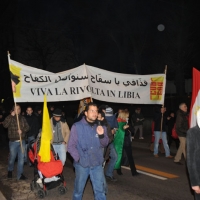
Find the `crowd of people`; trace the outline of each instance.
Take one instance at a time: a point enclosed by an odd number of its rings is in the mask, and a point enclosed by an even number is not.
[[[143,140],[143,123],[145,120],[140,107],[136,108],[134,113],[131,115],[128,109],[120,109],[114,114],[113,109],[107,105],[102,105],[98,107],[95,103],[88,103],[85,109],[80,115],[76,117],[72,126],[66,122],[65,114],[61,109],[50,106],[49,111],[52,134],[52,145],[64,167],[66,159],[66,152],[68,152],[74,160],[73,165],[75,169],[75,182],[73,196],[74,200],[82,199],[84,189],[86,182],[89,176],[92,183],[95,199],[106,199],[106,195],[107,187],[106,180],[114,182],[118,180],[112,175],[115,169],[118,175],[123,175],[121,169],[122,165],[130,166],[132,176],[140,175],[136,169],[132,151],[132,140],[134,140],[139,131],[139,139]],[[7,117],[2,109],[0,112],[0,124],[1,144],[9,143],[8,178],[12,178],[14,166],[16,158],[18,159],[17,163],[17,180],[25,180],[26,176],[23,173],[23,168],[25,164],[32,166],[28,158],[27,152],[33,141],[37,138],[38,134],[42,128],[42,109],[37,107],[34,112],[32,106],[27,106],[26,111],[22,116],[20,105],[16,104]],[[153,122],[153,127],[154,143],[153,154],[155,158],[159,158],[159,150],[160,140],[161,138],[166,158],[174,158],[174,164],[182,165],[181,158],[183,153],[186,160],[186,136],[189,129],[188,120],[188,113],[186,103],[181,103],[177,112],[171,111],[167,114],[165,107],[156,107]],[[175,157],[170,154],[170,146],[174,140],[177,150]],[[178,138],[172,138],[172,129],[175,127]],[[5,129],[7,129],[7,136]]]

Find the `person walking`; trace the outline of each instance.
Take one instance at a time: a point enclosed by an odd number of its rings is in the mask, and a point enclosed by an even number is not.
[[[137,107],[139,108],[136,108],[135,112],[132,116],[132,121],[134,125],[134,136],[131,138],[134,139],[137,132],[138,130],[139,132],[139,139],[144,139],[143,134],[143,124],[144,118],[142,113],[141,112],[141,108]]]
[[[105,147],[103,152],[104,158],[104,164],[105,162],[105,161],[109,159],[110,150],[109,145],[113,140],[113,136],[112,131],[110,126],[107,122],[105,118],[105,114],[102,110],[102,112],[99,112],[97,118],[97,124],[103,126],[105,126],[107,129],[107,133],[109,140],[109,144]]]
[[[74,163],[73,163],[75,170],[75,180],[73,196],[73,200],[81,200],[83,195],[84,188],[89,175],[92,183],[95,199],[104,200],[106,199],[104,183],[104,176],[103,169],[102,165],[104,161],[103,152],[103,148],[107,146],[109,141],[106,130],[107,127],[97,126],[96,122],[98,111],[97,105],[93,103],[89,103],[85,109],[85,116],[80,121],[73,124],[68,144],[68,151],[74,159]]]
[[[110,151],[109,145],[113,140],[113,136],[112,131],[110,126],[107,122],[105,118],[105,113],[102,111],[98,113],[97,120],[97,124],[103,126],[105,126],[107,130],[107,134],[109,139],[109,144],[105,147],[103,151],[104,160],[103,167],[104,169],[107,160],[109,159]],[[105,194],[107,194],[108,190],[106,180],[106,177],[104,177],[104,182]],[[117,179],[113,177],[111,178],[112,177],[107,177],[107,179],[111,180],[112,181],[117,181]]]
[[[165,151],[165,154],[166,158],[172,158],[174,157],[170,155],[169,145],[168,147],[166,132],[166,125],[167,117],[165,113],[166,112],[166,108],[164,107],[161,108],[156,110],[155,116],[154,119],[154,134],[155,138],[154,143],[154,157],[158,158],[159,157],[158,153],[158,149],[160,137],[162,140]]]
[[[177,111],[176,124],[175,126],[177,135],[178,135],[180,143],[178,150],[174,159],[174,163],[177,164],[182,165],[181,160],[182,155],[183,153],[185,160],[186,158],[186,135],[187,131],[189,128],[188,120],[187,105],[185,103],[181,103],[179,106],[179,110]]]
[[[33,110],[31,106],[28,106],[26,110],[26,114],[24,116],[26,119],[29,126],[29,130],[26,135],[26,144],[27,142],[26,146],[24,162],[26,164],[28,160],[29,167],[30,165],[31,167],[31,163],[28,158],[28,152],[27,152],[30,146],[36,138],[39,132],[39,123],[37,117],[33,114]]]
[[[21,109],[20,105],[16,104],[16,106],[13,106],[13,110],[12,110],[11,114],[6,117],[3,123],[4,128],[8,128],[9,147],[10,155],[9,153],[8,169],[8,173],[7,177],[10,178],[12,178],[12,172],[14,168],[14,165],[16,157],[18,156],[17,175],[17,179],[19,180],[23,180],[28,179],[24,176],[23,171],[25,147],[25,139],[26,133],[29,129],[29,126],[25,118],[21,114],[20,116],[21,110]],[[21,150],[21,148],[19,136],[21,136],[22,148]],[[15,115],[18,115],[18,122],[17,120],[17,116]],[[18,128],[18,123],[19,122],[19,126]]]
[[[200,110],[198,110],[197,113],[197,124],[196,126],[189,129],[186,136],[187,144],[186,153],[187,157],[186,162],[187,160],[187,166],[189,174],[190,181],[192,190],[194,191],[195,200],[200,200],[200,159],[199,157],[200,153]]]
[[[64,166],[66,159],[66,148],[69,139],[70,131],[68,126],[66,122],[62,117],[62,111],[58,108],[54,110],[52,114],[54,116],[50,119],[51,123],[52,131],[53,132],[52,141],[51,141],[56,154],[58,154],[59,158],[62,162],[63,166]]]
[[[117,120],[119,124],[119,128],[116,132],[116,134],[114,140],[114,144],[117,151],[119,160],[117,160],[115,167],[117,170],[118,175],[122,175],[121,169],[122,161],[122,157],[124,157],[126,156],[128,160],[128,162],[130,166],[132,176],[135,176],[139,174],[136,170],[136,169],[132,153],[132,148],[131,135],[131,131],[128,122],[129,116],[129,112],[126,108],[126,110],[123,110],[119,113],[118,118]],[[121,161],[120,159],[121,156]],[[123,144],[122,142],[123,140]],[[121,146],[122,144],[122,148]]]
[[[106,167],[107,167],[105,173],[106,179],[114,182],[118,180],[113,176],[114,167],[117,160],[117,153],[114,146],[113,141],[114,140],[112,140],[109,145],[110,155],[109,153],[110,159]],[[113,109],[111,107],[107,107],[105,110],[105,118],[109,126],[110,126],[112,135],[114,136],[115,133],[118,128],[118,123],[116,118],[114,114],[113,113]]]
[[[42,112],[42,108],[38,106],[36,106],[35,109],[34,115],[36,116],[38,121],[39,127],[39,129],[42,129],[42,115],[43,117]]]
[[[49,115],[51,119],[52,117],[55,109],[54,105],[50,105],[49,108]]]

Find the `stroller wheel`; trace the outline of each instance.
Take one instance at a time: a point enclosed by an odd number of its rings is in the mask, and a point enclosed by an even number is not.
[[[45,191],[41,189],[39,189],[37,193],[37,195],[39,199],[43,199],[45,196]]]
[[[66,193],[67,189],[63,186],[59,186],[58,189],[58,190],[61,195],[64,195]]]

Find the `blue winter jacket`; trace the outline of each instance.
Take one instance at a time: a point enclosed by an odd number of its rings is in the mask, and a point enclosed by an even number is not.
[[[90,167],[95,166],[102,165],[103,161],[104,161],[103,154],[103,148],[107,146],[109,141],[109,139],[107,135],[106,129],[104,126],[104,133],[100,138],[96,131],[97,125],[95,124],[94,126],[90,126],[85,119],[85,117],[83,117],[81,121],[77,122],[72,126],[69,140],[68,145],[68,151],[71,155],[73,158],[75,163],[79,164],[83,167]]]
[[[105,118],[112,129],[114,128],[118,128],[118,123],[116,118],[115,115],[111,115],[113,116],[105,116]]]

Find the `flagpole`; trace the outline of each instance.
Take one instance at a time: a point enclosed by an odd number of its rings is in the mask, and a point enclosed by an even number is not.
[[[162,113],[162,117],[161,117],[161,129],[160,129],[160,134],[162,134],[162,124],[163,124],[163,113]],[[164,73],[166,78],[166,74],[167,74],[167,65],[165,65],[165,70],[164,70]],[[164,100],[163,100],[162,108],[164,108]],[[166,79],[165,79],[165,82],[166,82]],[[163,98],[165,99],[163,95]],[[166,84],[165,84],[166,85]],[[160,135],[161,136],[161,135]]]
[[[20,129],[19,118],[17,112],[15,111],[15,114],[17,119],[18,130],[22,130]],[[21,151],[22,151],[22,153],[24,153],[24,150],[22,144],[21,134],[19,134],[19,138],[20,138],[20,146],[21,146]],[[14,100],[14,104],[15,104],[15,110],[16,110],[16,107],[17,106],[15,100]],[[15,98],[14,98],[15,99]]]
[[[91,98],[90,96],[90,101],[93,102],[92,96]],[[85,62],[84,65],[85,67]]]
[[[14,97],[14,91],[13,93],[14,107],[14,109],[17,121],[18,130],[21,130],[20,127],[18,113],[17,115],[16,109],[17,105]],[[24,153],[24,150],[22,144],[21,134],[19,134],[20,144],[22,153]],[[10,66],[10,55],[9,51],[7,51],[8,57],[8,63]]]

